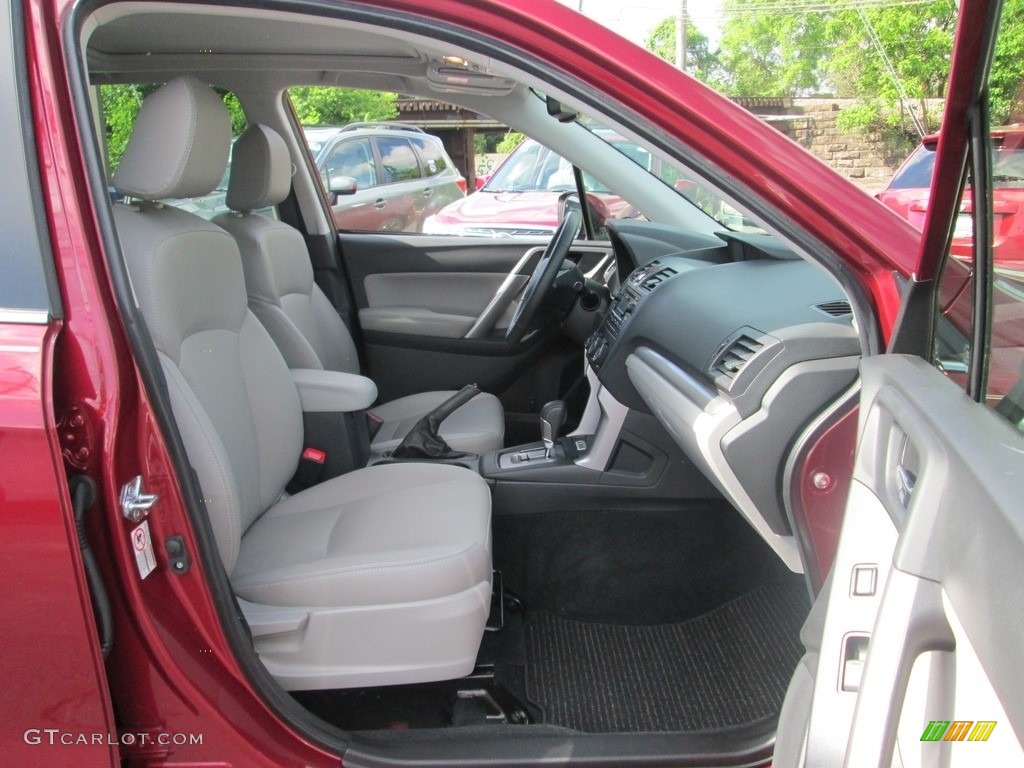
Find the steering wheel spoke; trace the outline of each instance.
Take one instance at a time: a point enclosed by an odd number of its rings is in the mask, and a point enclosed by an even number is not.
[[[506,331],[506,340],[512,343],[518,343],[528,331],[544,303],[569,252],[582,224],[582,214],[578,211],[569,209],[550,240],[524,290],[518,306]]]

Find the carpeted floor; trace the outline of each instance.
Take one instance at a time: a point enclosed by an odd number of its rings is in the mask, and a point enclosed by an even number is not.
[[[525,628],[527,696],[544,711],[543,722],[590,733],[695,731],[740,725],[778,714],[790,677],[803,651],[797,635],[810,607],[802,582],[765,584],[710,612],[680,623],[635,626],[575,621],[543,609],[530,617]]]

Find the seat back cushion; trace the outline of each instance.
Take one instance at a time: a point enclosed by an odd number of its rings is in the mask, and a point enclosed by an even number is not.
[[[315,283],[308,251],[300,233],[285,223],[257,214],[230,213],[216,218],[214,222],[234,235],[241,251],[250,307],[267,329],[291,368],[317,368],[359,374],[358,356],[352,338],[332,305]]]
[[[220,216],[215,220],[236,238],[242,253],[247,289],[251,307],[270,332],[291,368],[317,368],[359,374],[358,355],[348,330],[327,298],[315,283],[309,253],[301,234],[288,224],[264,216],[251,214],[252,210],[277,205],[286,197],[291,186],[291,162],[286,144],[279,134],[263,124],[254,124],[239,138],[234,147],[227,202],[234,212]]]
[[[279,499],[296,468],[302,444],[302,416],[297,392],[285,363],[270,336],[247,307],[240,257],[233,239],[219,227],[177,209],[144,205],[115,207],[115,219],[136,295],[163,366],[176,419],[190,460],[197,473],[220,552],[229,574],[237,556],[240,537],[256,518]]]

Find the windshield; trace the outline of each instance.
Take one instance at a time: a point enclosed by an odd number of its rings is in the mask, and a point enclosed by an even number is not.
[[[555,192],[576,191],[576,187],[572,164],[549,149],[531,140],[526,140],[499,167],[484,186],[483,191],[494,193],[503,193],[537,191]],[[589,174],[584,172],[584,183],[587,190],[595,193],[610,194],[610,190]]]
[[[697,181],[696,177],[683,168],[653,155],[648,151],[589,118],[580,117],[577,122],[617,151],[644,169],[700,210],[728,229],[735,231],[765,233],[762,228],[724,201],[715,193]]]
[[[909,189],[922,188],[926,189],[930,187],[936,152],[936,144],[932,143],[920,147],[913,153],[890,183],[889,189]]]
[[[993,183],[995,188],[1024,187],[1024,135],[1011,134],[1004,137],[993,137],[992,156]],[[920,146],[910,157],[890,183],[889,189],[930,189],[936,154],[936,143]]]

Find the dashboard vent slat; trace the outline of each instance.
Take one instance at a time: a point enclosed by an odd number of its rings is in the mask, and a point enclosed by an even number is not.
[[[669,278],[677,274],[677,271],[671,267],[665,267],[651,274],[647,275],[640,284],[640,288],[648,293],[652,291],[660,284]]]
[[[728,345],[718,356],[712,368],[712,373],[724,375],[731,379],[735,378],[738,374],[759,351],[764,348],[764,344],[750,336],[742,334],[731,341]]]
[[[832,301],[824,302],[812,305],[812,308],[822,313],[832,317],[842,317],[852,314],[852,308],[849,302],[845,300]]]

